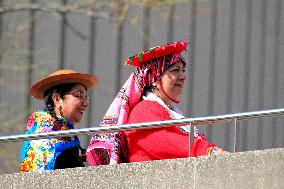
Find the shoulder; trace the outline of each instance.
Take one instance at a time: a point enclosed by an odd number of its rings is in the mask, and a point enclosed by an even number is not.
[[[52,127],[53,125],[54,120],[51,115],[48,112],[41,110],[33,112],[29,115],[27,121],[27,125],[26,129],[28,130],[32,128],[34,129],[32,130],[37,130],[38,128],[47,127]]]
[[[34,119],[32,120],[43,122],[41,121],[45,122],[43,121],[49,121],[53,120],[52,116],[47,112],[43,110],[40,110],[36,111],[32,113],[28,116],[28,119]]]
[[[161,112],[169,114],[166,108],[165,108],[157,102],[156,101],[144,100],[140,102],[132,109],[132,112],[138,111],[139,112],[143,111],[148,112],[153,112],[151,113],[157,112]]]
[[[144,100],[140,102],[132,109],[131,113],[130,111],[129,121],[127,122],[131,123],[138,122],[152,121],[169,120],[171,119],[170,115],[167,110],[167,109],[162,106],[157,102],[155,101]]]

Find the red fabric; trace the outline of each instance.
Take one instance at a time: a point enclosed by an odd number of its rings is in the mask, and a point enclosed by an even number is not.
[[[180,53],[185,50],[187,46],[187,42],[185,41],[181,41],[179,42],[175,42],[160,46],[157,46],[150,49],[146,51],[138,53],[138,54],[131,57],[125,61],[125,64],[136,66],[140,66],[141,64],[150,60],[154,58],[162,57],[163,56],[176,53]]]
[[[209,147],[215,147],[215,145],[208,142],[206,140],[205,136],[201,133],[199,133],[198,137],[195,137],[194,140],[193,144],[191,146],[191,157],[201,156],[208,155],[210,155],[210,153],[208,154],[207,150],[208,150]]]
[[[126,131],[124,132],[126,136],[128,143],[128,150],[129,162],[137,162],[153,160],[157,160],[179,158],[183,158],[188,157],[188,143],[189,139],[188,134],[182,132],[181,130],[174,126],[160,128]],[[167,110],[155,101],[151,101],[143,100],[136,105],[131,112],[129,118],[128,123],[133,123],[146,122],[167,120],[171,119],[170,115]],[[203,135],[199,136],[201,137],[195,138],[194,142],[191,146],[191,156],[207,155],[206,152],[209,147],[215,145],[208,143],[205,139]]]

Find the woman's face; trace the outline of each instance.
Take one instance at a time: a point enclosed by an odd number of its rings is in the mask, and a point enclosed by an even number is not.
[[[60,102],[59,102],[62,108],[63,116],[66,119],[70,121],[74,124],[75,124],[81,121],[84,113],[89,105],[89,99],[87,98],[87,94],[86,90],[84,86],[80,84],[77,84],[72,88],[70,92],[63,96],[65,97],[61,98],[60,97]]]
[[[165,92],[172,98],[176,100],[179,100],[182,93],[186,76],[185,75],[185,65],[180,61],[173,65],[165,72],[164,73],[161,78],[161,83],[163,87]],[[167,105],[169,105],[173,103],[168,97],[167,99],[166,95],[163,92],[162,93],[160,87],[158,84],[159,96]]]

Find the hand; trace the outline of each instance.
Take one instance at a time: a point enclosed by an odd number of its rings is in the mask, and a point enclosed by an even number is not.
[[[225,151],[221,150],[223,151],[219,151],[218,154],[219,155],[225,154],[229,154],[231,152]]]

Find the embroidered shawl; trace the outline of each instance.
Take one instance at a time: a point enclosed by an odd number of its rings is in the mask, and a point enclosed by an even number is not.
[[[100,126],[106,126],[126,124],[128,119],[128,116],[131,110],[141,99],[142,94],[146,88],[152,87],[153,82],[159,81],[162,75],[170,66],[179,61],[185,62],[183,58],[179,53],[176,53],[153,59],[152,59],[136,68],[136,70],[132,73],[119,92],[107,111],[102,121]],[[93,166],[98,165],[113,165],[117,164],[121,162],[125,162],[127,158],[127,149],[126,144],[125,137],[122,132],[114,132],[112,133],[102,133],[94,134],[87,150],[87,160],[89,164]]]
[[[39,140],[33,140],[25,141],[22,146],[21,157],[20,172],[40,172],[44,170],[53,170],[55,165],[56,159],[63,151],[72,147],[79,146],[79,140],[77,136],[73,137],[65,138],[67,137],[57,138],[51,138]],[[68,121],[61,117],[62,121],[62,127],[57,123],[52,116],[45,111],[36,111],[29,116],[27,123],[27,128],[26,134],[38,133],[72,129],[74,128],[72,123]]]

